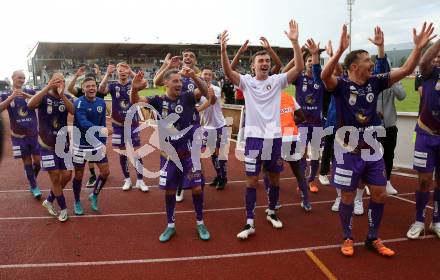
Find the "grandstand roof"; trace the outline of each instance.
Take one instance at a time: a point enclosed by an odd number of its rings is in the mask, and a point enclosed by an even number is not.
[[[38,42],[29,54],[28,57],[62,58],[90,58],[105,57],[130,56],[140,56],[144,55],[159,56],[163,56],[168,52],[173,54],[186,48],[198,50],[220,50],[220,44],[153,44],[149,43],[145,44],[137,43],[80,43],[58,42]],[[274,49],[282,56],[292,54],[292,49],[273,46]],[[249,46],[248,50],[254,52],[261,49],[261,46]],[[232,45],[227,47],[232,50],[236,50],[241,46],[237,45]]]

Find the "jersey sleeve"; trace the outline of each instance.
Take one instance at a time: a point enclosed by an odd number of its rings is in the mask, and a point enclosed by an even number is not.
[[[287,73],[281,73],[283,74],[278,74],[276,75],[277,79],[277,83],[279,84],[281,89],[283,89],[287,87],[288,85],[287,77]]]
[[[312,67],[312,73],[313,79],[315,83],[322,83],[321,76],[322,69],[320,64],[313,64]]]
[[[389,71],[388,73],[378,74],[372,77],[372,80],[374,81],[375,87],[376,85],[375,95],[377,95],[384,90],[390,88],[389,81]]]
[[[240,82],[238,87],[243,93],[247,89],[249,81],[251,78],[251,76],[247,74],[245,75],[240,75]]]

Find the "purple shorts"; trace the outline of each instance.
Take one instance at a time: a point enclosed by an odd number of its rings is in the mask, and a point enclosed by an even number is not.
[[[112,146],[115,147],[121,148],[126,146],[124,132],[124,127],[118,126],[113,126],[112,142]],[[135,132],[133,131],[139,127],[132,127],[131,130],[132,134],[131,135],[131,139],[133,147],[139,147],[140,145],[140,136],[139,132]]]
[[[332,168],[332,185],[344,191],[355,191],[362,179],[367,184],[386,187],[387,181],[385,171],[385,166],[383,158],[376,161],[366,161],[361,158],[361,154],[350,153],[346,153],[343,155],[344,163],[340,164],[335,160],[333,161]]]
[[[73,148],[72,153],[72,161],[75,168],[84,168],[86,162],[97,163],[99,164],[108,162],[108,160],[104,146],[100,147],[102,148],[94,149],[89,149]]]
[[[414,150],[413,168],[417,171],[423,173],[431,173],[435,170],[438,175],[440,171],[440,136],[435,136],[420,132],[416,132],[415,152]]]
[[[30,136],[22,138],[18,138],[11,135],[12,149],[14,159],[17,159],[33,155],[39,155],[40,153],[40,146],[38,142],[38,136]]]
[[[282,142],[281,138],[271,139],[266,139],[266,145],[264,145],[265,139],[261,138],[257,138],[247,137],[245,145],[245,164],[246,176],[258,176],[261,170],[262,164],[263,164],[265,169],[269,172],[276,173],[281,173],[283,169],[283,160],[281,154],[281,148]]]
[[[159,187],[164,190],[176,190],[178,186],[182,186],[183,189],[187,189],[202,185],[202,175],[201,170],[196,170],[194,169],[191,157],[185,157],[184,159],[180,159],[183,169],[184,170],[180,170],[174,161],[169,160],[168,161],[166,157],[162,156],[160,158],[160,166],[161,166],[159,182]]]
[[[43,171],[62,170],[71,170],[73,169],[73,165],[71,161],[72,160],[65,159],[58,156],[56,154],[55,150],[50,150],[43,147],[40,148],[41,163],[41,167]]]
[[[215,129],[204,129],[204,137],[202,143],[202,148],[206,148],[209,143],[209,147],[213,147],[212,143],[215,143],[215,148],[219,148],[226,144],[227,142],[227,135],[223,135],[223,127]]]

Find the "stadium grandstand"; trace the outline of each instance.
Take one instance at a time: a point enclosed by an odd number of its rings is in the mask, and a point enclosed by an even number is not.
[[[184,49],[190,49],[196,52],[198,60],[198,66],[209,66],[214,69],[216,77],[219,80],[223,75],[220,63],[220,46],[217,44],[149,44],[127,43],[78,43],[56,42],[38,42],[33,48],[28,55],[28,70],[30,74],[30,78],[35,86],[40,86],[46,83],[51,73],[55,71],[62,72],[68,80],[80,66],[85,65],[90,68],[95,64],[99,65],[101,72],[105,73],[107,65],[125,61],[136,71],[140,69],[145,70],[145,75],[151,86],[154,75],[159,68],[163,59],[168,52],[174,55],[180,55]],[[249,46],[248,51],[244,56],[237,67],[240,72],[245,73],[249,72],[249,60],[253,53],[261,49],[261,46]],[[272,46],[279,56],[284,64],[288,62],[292,57],[292,49],[280,47]],[[231,45],[229,50],[231,58],[239,49],[240,45]]]

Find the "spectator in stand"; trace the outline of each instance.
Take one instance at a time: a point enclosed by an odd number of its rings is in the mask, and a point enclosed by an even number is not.
[[[227,104],[235,104],[235,93],[234,86],[230,80],[225,75],[224,80],[222,87],[222,92],[224,95],[225,100],[224,103]]]

